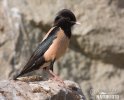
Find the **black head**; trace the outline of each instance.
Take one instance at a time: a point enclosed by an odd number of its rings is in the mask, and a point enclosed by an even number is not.
[[[66,33],[70,34],[71,37],[71,28],[76,22],[76,18],[74,14],[69,10],[68,9],[64,9],[58,12],[56,17],[54,21],[54,26],[58,26],[62,28],[65,32]]]

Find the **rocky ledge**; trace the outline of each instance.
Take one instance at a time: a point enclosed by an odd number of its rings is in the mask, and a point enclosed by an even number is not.
[[[86,100],[81,89],[78,84],[72,81],[67,80],[63,82],[66,84],[64,85],[58,85],[60,84],[56,81],[51,80],[43,81],[37,81],[29,82],[28,80],[28,82],[17,80],[19,81],[11,80],[2,80],[4,81],[0,81],[0,100]]]

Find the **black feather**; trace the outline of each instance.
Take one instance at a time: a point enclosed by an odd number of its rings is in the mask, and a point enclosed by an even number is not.
[[[16,78],[25,74],[32,71],[39,69],[41,65],[42,66],[45,62],[45,58],[44,60],[43,55],[48,49],[54,40],[56,37],[57,39],[57,32],[58,32],[60,28],[59,27],[55,27],[49,34],[47,38],[42,42],[40,43],[36,49],[33,54],[30,58],[28,62],[24,67],[20,74],[15,77],[14,79],[16,79]]]

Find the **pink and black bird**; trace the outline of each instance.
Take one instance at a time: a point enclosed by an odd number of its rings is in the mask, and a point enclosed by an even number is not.
[[[25,65],[23,69],[20,73],[20,74],[15,77],[14,79],[18,79],[17,78],[35,70],[42,69],[40,68],[44,69],[44,68],[48,69],[51,74],[55,77],[54,73],[53,72],[53,66],[55,61],[62,56],[63,56],[63,55],[66,51],[66,50],[68,47],[72,33],[71,34],[71,29],[74,24],[78,24],[78,22],[76,22],[76,18],[74,14],[69,10],[68,9],[64,9],[60,11],[59,11],[56,17],[55,18],[53,27],[51,28],[41,42],[33,53],[26,65]]]

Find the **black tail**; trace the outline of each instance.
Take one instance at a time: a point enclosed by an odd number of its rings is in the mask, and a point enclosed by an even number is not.
[[[22,75],[20,74],[15,76],[14,75],[13,80],[17,80],[18,77]]]
[[[12,79],[17,80],[18,77],[23,76],[23,75],[33,71],[36,70],[38,70],[40,67],[41,66],[45,63],[45,59],[43,57],[39,58],[36,62],[35,60],[35,64],[33,60],[32,62],[30,61],[28,62],[20,73],[21,74],[19,74]]]

